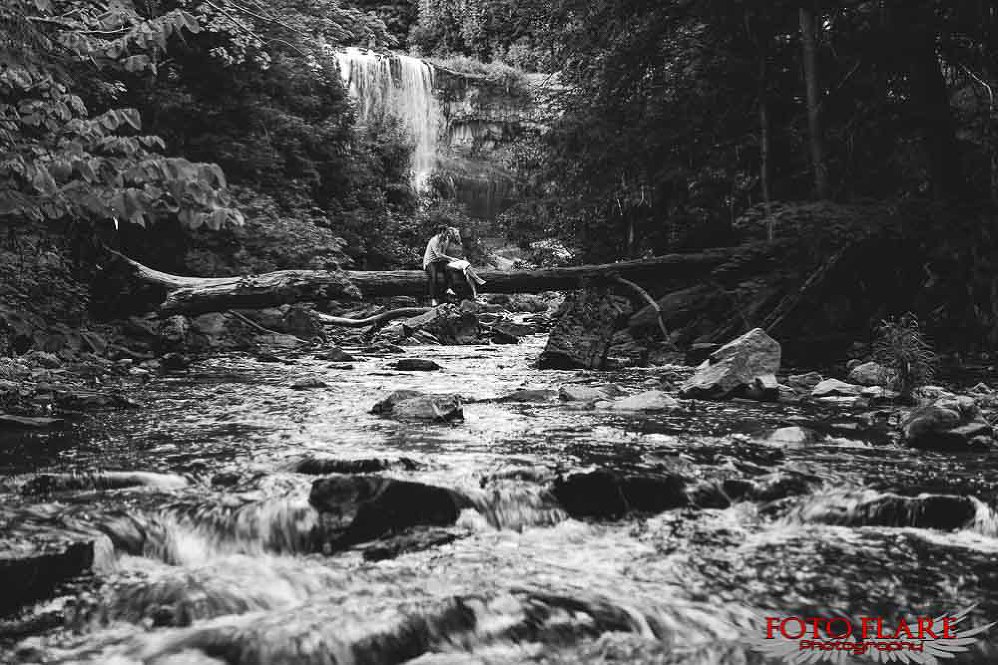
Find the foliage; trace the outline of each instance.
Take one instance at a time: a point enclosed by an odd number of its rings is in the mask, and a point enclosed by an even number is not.
[[[905,400],[910,400],[915,389],[927,384],[933,379],[937,358],[930,343],[922,331],[920,322],[914,314],[908,312],[896,318],[890,316],[881,322],[874,345],[874,360],[886,369],[891,387],[897,390]]]
[[[92,114],[82,98],[72,90],[73,81],[64,69],[85,61],[130,73],[154,69],[170,40],[201,31],[193,16],[179,9],[146,19],[122,2],[102,13],[91,3],[14,0],[0,9],[0,61],[5,66],[0,73],[0,218],[8,222],[67,219],[93,224],[107,219],[141,225],[172,215],[191,228],[242,223],[241,215],[229,206],[224,175],[217,166],[164,157],[160,151],[166,146],[159,137],[141,134],[140,114],[133,108],[111,108]]]

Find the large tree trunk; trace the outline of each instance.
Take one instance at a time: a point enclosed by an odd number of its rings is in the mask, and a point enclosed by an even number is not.
[[[426,296],[426,274],[422,271],[348,271],[288,270],[251,276],[212,278],[183,277],[155,270],[114,252],[112,260],[105,267],[102,285],[93,289],[98,295],[100,313],[107,318],[156,309],[164,313],[198,314],[235,308],[260,308],[296,302],[386,296]],[[589,285],[612,284],[620,277],[639,282],[655,282],[671,279],[694,279],[704,276],[731,258],[733,250],[717,249],[694,254],[678,254],[606,264],[507,272],[483,271],[479,274],[487,281],[478,291],[485,293],[526,293],[579,289],[584,283]]]
[[[814,10],[806,4],[799,9],[803,52],[803,60],[806,88],[809,131],[809,140],[811,159],[815,183],[816,193],[819,199],[827,199],[830,195],[830,190],[821,117],[821,97],[817,59],[817,27]]]

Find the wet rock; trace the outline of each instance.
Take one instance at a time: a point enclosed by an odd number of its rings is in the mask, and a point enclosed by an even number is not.
[[[0,414],[0,430],[5,429],[51,429],[61,427],[65,425],[65,420],[61,418],[41,417],[30,417],[7,414]]]
[[[500,398],[496,401],[502,403],[526,403],[545,402],[553,400],[557,394],[555,391],[546,389],[523,389],[514,392]]]
[[[422,331],[430,334],[441,343],[447,345],[473,344],[478,342],[480,332],[478,320],[474,313],[465,311],[452,304],[444,304],[424,314],[406,320],[401,323],[401,330],[405,336],[411,336],[417,331]]]
[[[180,371],[187,370],[190,366],[191,362],[190,358],[183,354],[178,352],[171,352],[164,355],[159,359],[163,370],[170,371]]]
[[[686,480],[680,476],[669,474],[633,474],[607,470],[601,470],[585,473],[576,473],[556,480],[552,489],[553,496],[571,517],[620,518],[632,511],[655,513],[687,505]]]
[[[307,377],[296,381],[291,384],[291,388],[295,390],[302,390],[327,388],[328,384],[316,377]]]
[[[317,457],[308,457],[294,463],[291,467],[292,471],[303,474],[310,475],[345,474],[367,474],[387,470],[394,467],[399,467],[405,470],[410,471],[418,469],[419,465],[416,461],[405,457],[393,460],[378,458],[345,459],[339,458]]]
[[[781,354],[780,345],[761,329],[756,328],[712,353],[708,360],[699,366],[695,375],[685,382],[681,389],[681,396],[690,398],[717,399],[734,396],[754,385],[758,377],[775,376],[779,369]]]
[[[613,295],[605,289],[590,289],[574,293],[566,302],[562,312],[549,336],[548,342],[537,363],[538,369],[598,369],[604,367],[615,331],[622,326],[631,311],[630,303],[625,299]]]
[[[613,385],[601,386],[593,386],[574,384],[568,384],[560,387],[558,391],[559,398],[564,401],[575,402],[593,402],[603,400],[609,400],[622,394],[622,392],[619,387]]]
[[[740,396],[749,399],[766,402],[779,400],[781,395],[780,386],[775,375],[770,374],[756,377],[750,385],[745,387],[740,393]]]
[[[374,405],[371,412],[377,414],[407,421],[421,421],[444,422],[463,420],[462,398],[457,395],[431,395],[423,394],[417,391],[403,390],[394,392]]]
[[[4,537],[0,543],[0,599],[0,616],[10,614],[27,604],[48,597],[62,584],[79,575],[95,571],[109,570],[113,564],[113,546],[107,537],[98,533],[89,533],[69,528],[63,524],[29,518],[8,520],[1,525]]]
[[[953,495],[923,494],[911,497],[865,491],[834,493],[816,496],[808,500],[792,514],[801,521],[850,526],[884,526],[926,528],[946,530],[955,530],[969,526],[978,514],[981,503],[970,497]]]
[[[401,555],[425,550],[454,542],[461,536],[457,533],[441,528],[430,527],[413,529],[409,532],[386,539],[364,548],[362,557],[367,561],[379,561],[397,558]]]
[[[848,379],[851,383],[863,386],[880,386],[885,385],[888,377],[887,370],[881,365],[873,361],[859,364],[852,368],[849,373]]]
[[[333,362],[344,363],[354,362],[356,358],[339,347],[333,347],[326,351],[316,354],[316,359]]]
[[[134,471],[106,471],[87,474],[40,474],[32,478],[21,487],[22,493],[30,495],[93,490],[113,490],[137,487],[153,488],[167,491],[181,489],[188,486],[188,480],[181,475]]]
[[[400,390],[393,392],[375,404],[371,409],[371,413],[382,415],[390,414],[394,408],[396,404],[422,395],[422,392],[411,390]]]
[[[396,419],[406,421],[418,421],[447,422],[463,420],[464,416],[461,397],[456,395],[422,395],[395,404],[391,412],[391,416]]]
[[[824,438],[821,434],[812,430],[797,426],[779,428],[772,432],[766,439],[767,443],[788,447],[800,447],[819,442]]]
[[[907,445],[914,448],[947,452],[961,452],[990,449],[995,444],[993,428],[981,413],[973,398],[968,396],[943,397],[931,404],[914,409],[901,423],[902,438]]]
[[[394,369],[401,371],[437,371],[443,369],[440,365],[431,360],[415,358],[406,358],[398,361],[393,365]]]
[[[309,498],[310,504],[319,511],[325,540],[333,550],[418,526],[450,526],[456,523],[461,511],[472,506],[471,502],[461,494],[448,489],[416,482],[364,475],[336,475],[314,481]]]
[[[303,345],[303,340],[293,335],[287,334],[275,333],[273,334],[260,334],[253,337],[253,341],[257,346],[266,347],[270,347],[278,349],[293,349]]]
[[[611,402],[596,402],[597,408],[605,408],[615,411],[650,412],[659,411],[671,411],[681,409],[681,405],[678,401],[662,391],[652,390]]]
[[[810,392],[816,386],[824,380],[823,376],[816,372],[807,372],[809,373],[788,376],[786,382],[791,388]]]
[[[815,398],[836,397],[853,397],[862,395],[863,387],[857,385],[846,383],[836,379],[825,379],[818,384],[812,389],[811,396]]]
[[[324,333],[324,326],[315,311],[309,306],[297,304],[282,306],[283,313],[280,326],[276,331],[290,334],[305,339],[311,339],[323,337]]]

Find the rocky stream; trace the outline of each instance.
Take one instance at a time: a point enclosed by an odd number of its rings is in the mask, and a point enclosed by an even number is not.
[[[59,431],[5,430],[0,433],[3,540],[0,662],[174,665],[370,664],[627,663],[770,663],[752,647],[751,636],[762,635],[765,614],[936,616],[974,606],[967,623],[978,625],[998,619],[998,454],[991,448],[959,453],[918,450],[899,442],[897,411],[845,399],[773,401],[680,399],[678,388],[695,370],[681,365],[608,371],[534,369],[546,338],[536,334],[515,345],[411,346],[393,353],[346,347],[339,363],[319,359],[314,349],[267,359],[244,353],[219,354],[157,378],[127,383],[125,396],[141,408],[108,407]],[[998,662],[998,629],[953,662]],[[954,377],[953,389],[980,381]]]

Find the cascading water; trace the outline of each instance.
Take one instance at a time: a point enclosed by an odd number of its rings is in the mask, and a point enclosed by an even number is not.
[[[335,52],[344,84],[357,103],[359,119],[363,124],[372,124],[386,115],[392,115],[400,119],[411,133],[415,144],[412,157],[413,184],[418,189],[424,188],[435,166],[441,116],[438,104],[433,92],[434,82],[434,68],[420,59],[398,54],[383,54],[368,50],[351,47]]]

